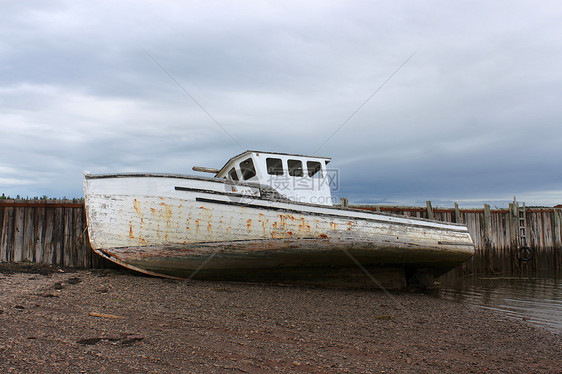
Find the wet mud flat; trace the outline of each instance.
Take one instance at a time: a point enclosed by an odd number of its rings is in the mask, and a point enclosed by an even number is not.
[[[76,271],[48,267],[0,264],[0,371],[6,373],[37,372],[176,373],[258,373],[281,372],[296,373],[467,372],[560,373],[562,358],[562,336],[520,320],[510,319],[496,312],[436,298],[430,295],[406,293],[387,293],[379,291],[222,282],[179,281],[148,277],[120,270]]]

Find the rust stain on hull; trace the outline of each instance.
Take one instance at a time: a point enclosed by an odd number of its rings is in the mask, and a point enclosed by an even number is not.
[[[134,199],[134,208],[138,215],[142,217],[142,213],[140,207],[140,202],[136,199]]]

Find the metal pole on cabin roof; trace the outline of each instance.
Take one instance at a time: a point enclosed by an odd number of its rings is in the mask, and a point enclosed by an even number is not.
[[[193,166],[192,169],[193,171],[209,173],[217,174],[220,170],[215,168],[203,167],[197,166]]]

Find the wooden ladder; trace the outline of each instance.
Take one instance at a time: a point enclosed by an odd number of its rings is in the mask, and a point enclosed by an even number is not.
[[[525,203],[522,203],[522,206],[518,208],[518,218],[519,240],[519,247],[523,247],[528,246],[527,235],[527,227]]]

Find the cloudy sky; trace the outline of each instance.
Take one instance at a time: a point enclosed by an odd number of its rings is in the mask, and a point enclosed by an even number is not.
[[[0,1],[0,194],[28,196],[81,197],[82,172],[154,171],[192,174],[191,166],[221,167],[228,158],[246,149],[332,156],[331,167],[339,171],[338,196],[347,196],[351,202],[419,205],[430,199],[439,206],[481,206],[484,202],[503,207],[514,197],[529,204],[552,206],[562,201],[562,2],[523,1],[261,1],[94,1]],[[220,125],[177,85],[177,80]]]

